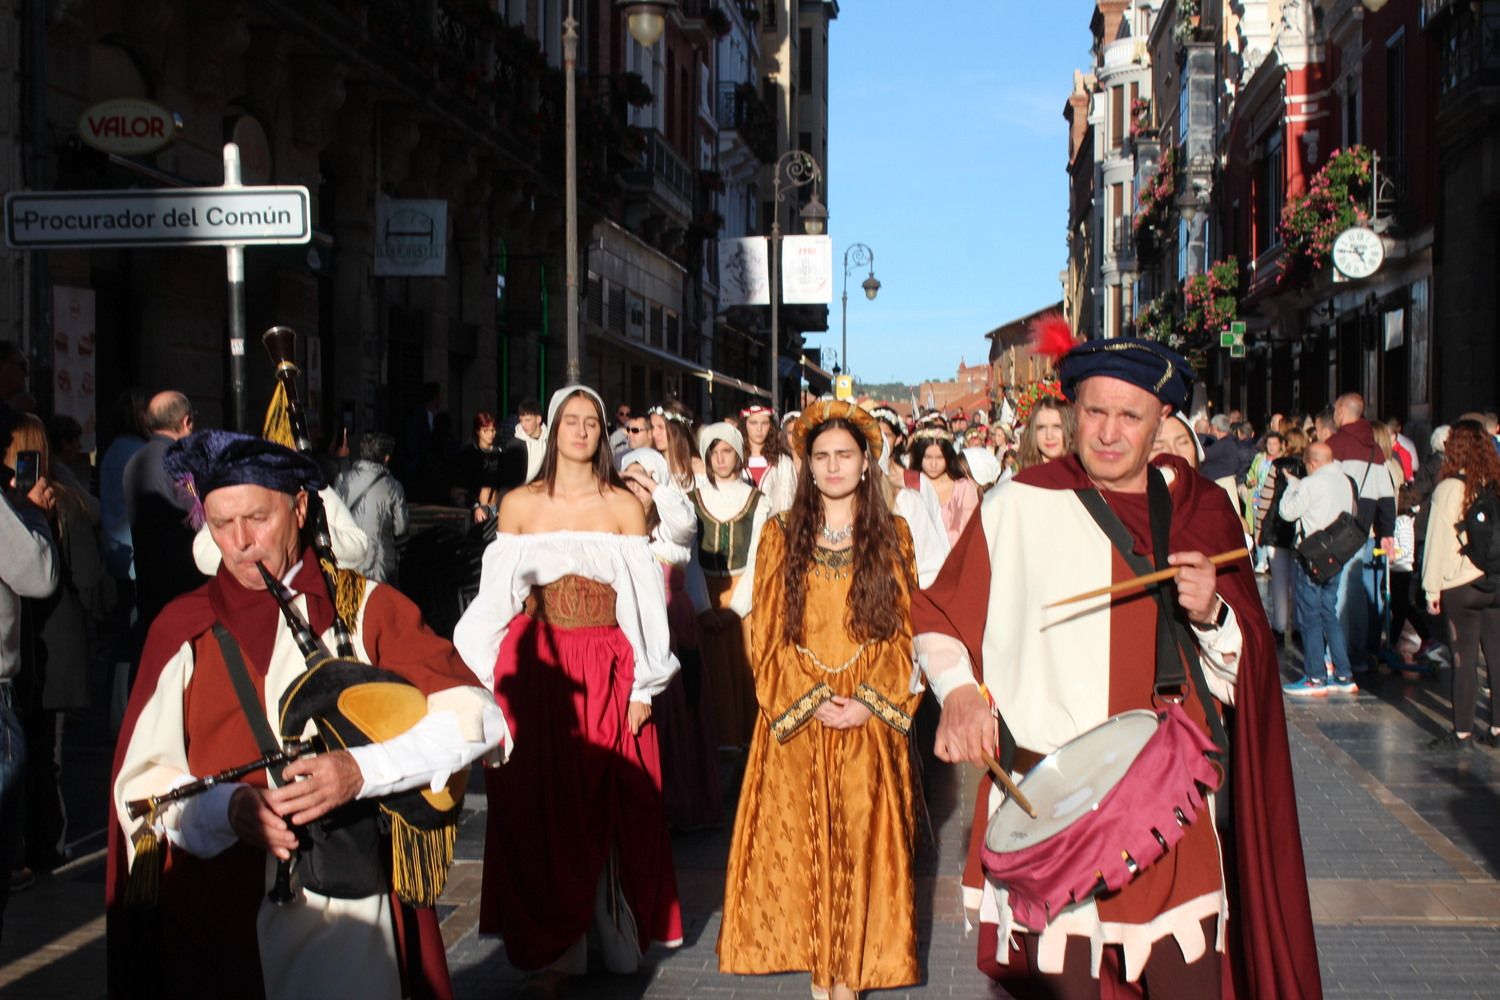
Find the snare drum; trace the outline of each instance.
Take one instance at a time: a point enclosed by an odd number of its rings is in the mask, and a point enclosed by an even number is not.
[[[1207,756],[1217,748],[1176,703],[1159,712],[1140,710],[1120,713],[1063,745],[1031,769],[1018,785],[1038,813],[1034,819],[1009,798],[990,817],[980,858],[987,874],[1009,891],[1009,904],[1018,923],[1038,931],[1065,906],[1122,886],[1161,857],[1179,841],[1221,779],[1221,772]]]

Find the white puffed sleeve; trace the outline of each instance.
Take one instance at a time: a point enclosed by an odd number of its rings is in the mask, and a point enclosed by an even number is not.
[[[923,677],[941,704],[951,692],[967,685],[978,685],[967,649],[958,638],[945,634],[933,632],[914,636],[913,649],[915,664],[911,679],[910,690],[915,693],[923,689]]]
[[[935,519],[933,509],[920,494],[911,489],[903,488],[897,492],[894,512],[905,519],[911,531],[919,586],[923,588],[930,586],[940,572],[950,550],[947,532],[940,521],[940,515]]]
[[[1243,634],[1232,606],[1225,601],[1228,615],[1224,625],[1213,629],[1201,629],[1194,627],[1191,631],[1199,647],[1201,661],[1204,667],[1204,681],[1211,694],[1223,704],[1234,706],[1239,662],[1243,644]]]
[[[756,560],[763,527],[771,515],[771,504],[763,499],[757,505],[752,517],[752,530],[749,553],[745,569],[737,579],[729,606],[730,610],[742,618],[748,617],[752,610]]]
[[[794,502],[797,482],[797,471],[792,459],[784,455],[762,477],[760,488],[771,502],[770,514],[782,513],[789,510]]]
[[[617,594],[617,619],[635,653],[635,676],[631,701],[647,704],[664,690],[680,666],[670,647],[670,630],[667,616],[665,582],[661,568],[643,536],[622,539],[621,553],[624,575],[614,583]]]
[[[657,487],[651,498],[661,521],[653,533],[654,538],[672,545],[687,548],[694,547],[699,524],[696,507],[686,493],[674,483]]]
[[[484,550],[479,589],[455,626],[453,643],[462,658],[486,690],[494,691],[494,667],[500,646],[510,623],[520,611],[531,585],[522,579],[521,560],[528,547],[522,541],[523,536],[501,534]]]

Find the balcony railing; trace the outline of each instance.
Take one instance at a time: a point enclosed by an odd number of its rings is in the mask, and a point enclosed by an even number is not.
[[[1423,8],[1425,23],[1434,36],[1439,59],[1439,92],[1444,101],[1474,86],[1485,87],[1500,86],[1500,3],[1493,0],[1471,4],[1443,3],[1427,0]]]
[[[763,102],[751,83],[720,83],[717,97],[716,117],[721,129],[738,131],[745,142],[762,162],[769,163],[776,159],[774,112]]]
[[[684,215],[690,213],[694,202],[694,175],[692,170],[677,152],[672,149],[660,132],[653,129],[645,131],[645,142],[637,168],[627,174],[627,180],[636,185],[659,184],[681,202],[679,207]]]

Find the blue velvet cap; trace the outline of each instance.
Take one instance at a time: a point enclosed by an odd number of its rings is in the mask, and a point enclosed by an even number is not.
[[[1061,387],[1068,400],[1076,401],[1078,384],[1088,378],[1099,376],[1111,377],[1141,387],[1177,410],[1187,410],[1194,378],[1192,366],[1184,357],[1156,341],[1137,338],[1101,338],[1082,342],[1063,355],[1056,366]]]
[[[202,430],[191,434],[169,446],[164,459],[164,468],[170,478],[187,486],[200,501],[215,489],[228,486],[250,484],[293,495],[303,490],[316,492],[325,486],[321,469],[313,459],[276,443],[258,437],[221,430]]]

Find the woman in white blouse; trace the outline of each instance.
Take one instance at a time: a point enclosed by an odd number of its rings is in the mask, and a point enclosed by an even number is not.
[[[604,439],[605,408],[597,392],[571,385],[554,394],[549,408],[547,449],[537,481],[506,494],[499,509],[497,538],[485,551],[479,591],[455,629],[455,644],[472,670],[492,689],[513,727],[516,747],[507,765],[486,773],[490,801],[480,917],[481,932],[501,932],[511,964],[554,977],[586,972],[588,934],[594,926],[611,972],[631,973],[653,939],[675,947],[682,939],[681,919],[661,794],[660,755],[651,704],[679,669],[670,647],[663,576],[648,542],[643,509],[617,475]]]
[[[663,795],[670,827],[689,831],[723,824],[724,812],[716,758],[717,739],[711,681],[704,670],[699,648],[698,622],[712,610],[703,573],[695,558],[699,522],[694,504],[679,485],[664,456],[651,448],[639,448],[621,455],[619,462],[625,482],[646,512],[651,551],[659,563],[665,584],[671,647],[682,668],[655,701],[655,718],[661,750]]]

